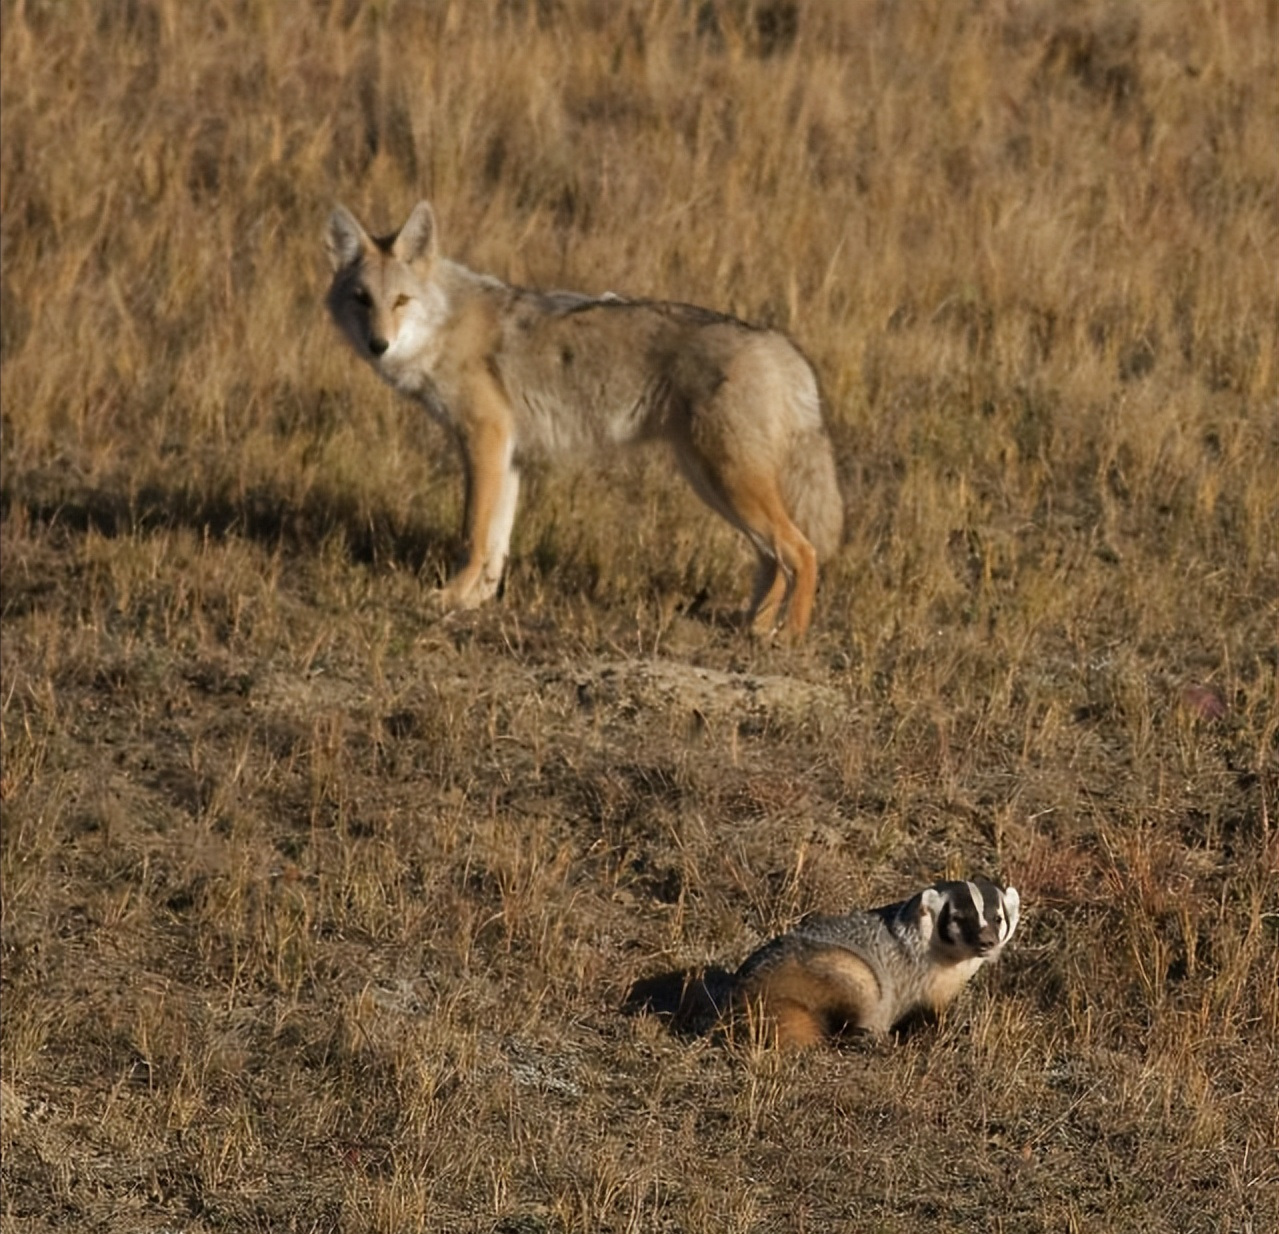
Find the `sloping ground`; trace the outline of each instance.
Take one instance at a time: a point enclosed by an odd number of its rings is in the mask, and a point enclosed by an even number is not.
[[[829,633],[798,654],[768,649],[677,617],[669,635],[690,657],[613,658],[625,616],[591,655],[573,629],[499,608],[434,626],[409,603],[419,584],[336,562],[322,573],[235,542],[199,545],[182,532],[109,541],[5,524],[4,727],[5,1219],[13,1229],[654,1229],[912,1228],[923,1223],[1156,1230],[1264,1229],[1275,1210],[1275,832],[1265,783],[1253,771],[1259,679],[1206,720],[1161,696],[1138,749],[1125,722],[1083,706],[1042,745],[1019,753],[1026,712],[951,737],[858,690]],[[656,1018],[622,1013],[632,981],[677,967],[736,961],[805,911],[883,902],[939,875],[998,871],[1021,887],[1028,915],[1013,947],[944,1024],[896,1044],[780,1057],[743,1042],[675,1038]],[[1061,672],[1062,697],[1097,697],[1094,686]],[[235,593],[243,596],[238,624],[209,621]],[[183,606],[192,586],[204,587],[200,616]]]
[[[476,0],[472,3],[0,0],[0,1231],[748,1232],[976,1230],[1252,1234],[1279,1228],[1278,424],[1279,16],[1273,2],[885,4],[878,0]],[[375,383],[324,320],[323,220],[337,198],[381,229],[426,194],[449,255],[518,283],[688,300],[790,331],[819,372],[848,513],[846,542],[822,571],[812,637],[797,651],[751,642],[729,620],[752,567],[738,535],[695,503],[662,452],[528,469],[501,603],[434,621],[429,597],[456,555],[462,484],[445,436]],[[938,878],[980,871],[1015,883],[1026,911],[1014,944],[942,1023],[896,1042],[779,1056],[738,1035],[681,1036],[627,1003],[636,981],[736,962],[805,913],[886,903]]]

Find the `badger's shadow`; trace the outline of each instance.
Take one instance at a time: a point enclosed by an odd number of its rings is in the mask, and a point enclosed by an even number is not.
[[[733,975],[727,970],[717,967],[672,970],[637,980],[630,988],[623,1004],[623,1011],[628,1015],[651,1014],[666,1024],[678,1036],[692,1038],[709,1034],[722,1020],[729,1007]]]

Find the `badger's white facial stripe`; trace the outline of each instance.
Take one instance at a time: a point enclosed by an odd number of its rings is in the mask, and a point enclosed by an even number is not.
[[[984,899],[978,886],[973,881],[968,881],[966,884],[976,910],[978,921],[983,924],[987,922],[985,911]]]

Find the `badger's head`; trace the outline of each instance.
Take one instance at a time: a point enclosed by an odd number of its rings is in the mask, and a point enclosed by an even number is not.
[[[1014,933],[1020,917],[1020,896],[1014,887],[1000,888],[987,880],[980,879],[941,882],[922,892],[920,898],[920,929],[926,936],[932,951],[956,962],[969,959],[994,960]]]

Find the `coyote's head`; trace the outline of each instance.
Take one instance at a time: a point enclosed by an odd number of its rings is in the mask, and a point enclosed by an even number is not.
[[[347,209],[338,205],[328,220],[327,247],[334,274],[326,302],[332,317],[357,352],[385,378],[402,387],[413,374],[427,377],[433,359],[434,343],[445,308],[443,293],[432,277],[438,259],[434,215],[428,202],[419,202],[397,234],[374,239]]]

